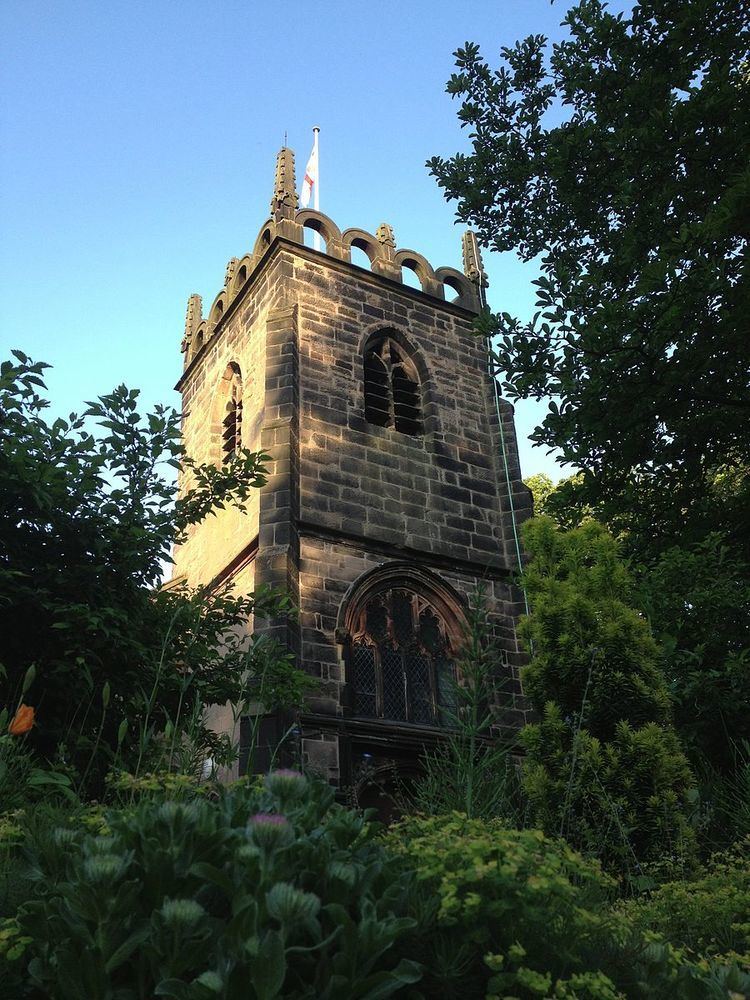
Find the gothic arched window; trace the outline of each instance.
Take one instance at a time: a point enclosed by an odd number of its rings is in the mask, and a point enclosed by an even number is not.
[[[225,464],[240,450],[242,439],[242,379],[240,369],[236,363],[232,362],[227,367],[222,378],[222,383],[220,389],[222,400],[221,413],[221,448],[222,460]]]
[[[453,710],[455,698],[455,678],[454,651],[445,621],[430,601],[421,594],[399,586],[377,591],[356,609],[351,623],[348,673],[353,695],[354,715],[425,725],[450,725],[446,710]]]
[[[421,389],[419,377],[415,366],[402,347],[387,335],[381,335],[366,348],[364,356],[364,377],[365,417],[368,422],[386,427],[394,427],[399,432],[414,436],[422,434]]]

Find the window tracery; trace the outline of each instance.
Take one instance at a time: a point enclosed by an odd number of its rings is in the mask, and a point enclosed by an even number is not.
[[[448,725],[454,704],[455,667],[450,638],[444,620],[424,595],[399,587],[395,587],[372,595],[359,610],[352,628],[349,661],[355,715],[368,718],[378,718],[421,725]]]
[[[365,418],[368,422],[385,427],[394,427],[397,431],[413,436],[422,435],[421,390],[420,381],[415,366],[400,346],[390,337],[384,335],[365,350],[364,365]]]

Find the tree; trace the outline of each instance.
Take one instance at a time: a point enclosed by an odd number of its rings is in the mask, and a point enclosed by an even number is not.
[[[180,414],[161,405],[142,418],[137,409],[138,392],[121,386],[87,406],[85,414],[46,422],[43,374],[46,367],[18,351],[0,367],[0,630],[0,704],[12,715],[21,696],[35,711],[34,727],[23,737],[31,749],[48,759],[64,760],[80,777],[99,780],[116,753],[122,765],[144,763],[159,745],[175,757],[187,718],[193,717],[195,738],[207,748],[217,743],[201,723],[203,705],[238,700],[247,684],[265,682],[264,696],[270,701],[299,698],[305,686],[277,650],[247,644],[240,634],[251,613],[270,614],[286,607],[279,596],[266,591],[249,596],[158,588],[165,561],[186,528],[229,504],[240,505],[263,481],[263,455],[244,451],[223,467],[196,464],[185,455],[179,438]],[[178,498],[174,469],[190,469],[193,487]]]
[[[718,533],[688,547],[674,546],[664,551],[650,567],[641,567],[639,574],[640,601],[664,650],[665,670],[674,706],[675,722],[691,758],[700,767],[704,762],[724,773],[731,772],[745,760],[739,753],[744,741],[750,741],[750,569]]]
[[[555,485],[551,477],[544,473],[537,473],[524,479],[524,484],[531,490],[533,502],[533,507],[535,515],[540,515],[546,513],[545,507],[547,499],[555,491]]]
[[[524,524],[524,543],[531,558],[523,576],[533,609],[521,625],[531,660],[524,673],[524,688],[541,720],[524,728],[521,738],[526,750],[524,784],[535,820],[547,833],[566,837],[575,847],[598,856],[608,868],[635,879],[643,877],[647,865],[668,856],[675,865],[683,865],[692,853],[692,836],[684,813],[694,780],[671,721],[670,696],[661,669],[659,649],[644,618],[633,607],[634,583],[618,552],[617,543],[602,526],[592,521],[568,532],[560,531],[549,518],[539,517]]]
[[[750,743],[750,566],[741,550],[718,532],[711,532],[701,539],[660,549],[633,529],[634,515],[625,510],[611,517],[606,527],[619,539],[623,553],[628,556],[634,581],[633,602],[647,617],[661,650],[663,667],[673,705],[675,726],[694,766],[701,771],[712,768],[728,776],[744,764],[743,741]],[[604,519],[603,505],[596,509],[588,505],[582,476],[578,474],[553,485],[542,476],[531,476],[526,482],[541,495],[541,505],[535,502],[536,510],[550,516],[560,528],[571,529],[595,518]],[[737,477],[726,474],[712,480],[710,495],[728,511],[736,501]]]
[[[750,344],[746,334],[750,295],[747,273],[750,122],[750,18],[738,0],[642,0],[627,15],[610,13],[600,0],[581,0],[564,18],[571,37],[549,48],[539,34],[502,49],[502,66],[493,71],[472,42],[455,52],[459,71],[448,81],[448,92],[461,99],[460,122],[471,131],[471,152],[427,164],[464,222],[475,226],[487,247],[516,251],[524,261],[541,260],[537,314],[527,323],[504,313],[494,316],[489,329],[497,335],[497,362],[510,398],[553,397],[546,417],[533,436],[584,470],[589,502],[604,505],[606,516],[626,510],[639,515],[640,530],[668,544],[727,526],[734,544],[746,543],[750,488]],[[727,525],[717,522],[717,511],[703,502],[718,469],[744,468],[741,508]]]

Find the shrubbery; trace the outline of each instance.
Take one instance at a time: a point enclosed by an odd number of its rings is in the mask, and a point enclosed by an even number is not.
[[[524,540],[531,559],[524,576],[533,611],[521,625],[531,660],[524,673],[524,686],[540,717],[539,722],[525,727],[521,738],[525,748],[524,783],[535,821],[548,833],[566,837],[575,847],[600,858],[608,869],[628,876],[637,886],[647,884],[649,866],[668,864],[673,874],[690,862],[694,852],[694,835],[686,820],[686,811],[695,781],[671,722],[669,693],[660,665],[660,653],[645,619],[631,606],[633,584],[613,538],[602,526],[592,521],[564,533],[548,518],[540,517],[524,525]]]
[[[247,618],[288,614],[291,609],[285,597],[265,589],[249,595],[186,588],[158,589],[166,560],[187,529],[230,504],[242,509],[251,492],[264,483],[263,455],[243,450],[224,465],[198,464],[185,455],[180,438],[180,413],[162,405],[143,415],[138,409],[138,392],[122,386],[86,406],[85,413],[48,421],[43,377],[46,367],[18,351],[0,366],[0,628],[3,639],[0,661],[0,731],[24,712],[23,752],[13,743],[0,746],[0,800],[8,807],[12,796],[22,803],[45,783],[70,796],[100,795],[110,769],[195,768],[209,755],[218,763],[230,763],[236,749],[202,723],[205,706],[229,701],[239,710],[248,698],[269,709],[299,707],[310,685],[308,676],[294,668],[287,654],[268,642],[247,640]],[[174,475],[181,468],[189,485],[179,494]]]
[[[623,904],[623,911],[637,928],[657,931],[675,946],[688,949],[694,955],[733,955],[746,966],[750,968],[750,836],[731,848],[714,856],[699,877],[691,880],[665,883],[648,897]]]
[[[13,865],[25,865],[26,893],[15,918],[0,923],[0,995],[5,1000],[143,1000],[161,996],[185,1000],[303,998],[378,1000],[385,998],[568,998],[572,1000],[620,1000],[624,998],[721,998],[750,987],[737,955],[714,956],[748,940],[739,912],[747,897],[747,863],[740,882],[718,867],[691,910],[687,894],[667,885],[648,902],[612,907],[615,884],[597,864],[537,830],[519,831],[460,815],[408,818],[384,835],[365,816],[335,804],[333,790],[296,772],[282,771],[228,788],[199,789],[182,778],[164,783],[147,779],[128,783],[134,804],[33,820],[11,849]],[[724,887],[701,923],[699,900]],[[668,908],[677,900],[677,927],[669,927]],[[732,913],[732,939],[717,934]],[[683,944],[706,950],[709,957],[687,955]]]
[[[335,804],[333,790],[292,771],[226,786],[195,783],[204,756],[235,760],[237,747],[203,725],[204,704],[225,699],[294,708],[302,703],[310,681],[276,646],[243,636],[248,613],[291,612],[278,594],[242,596],[153,590],[159,560],[180,529],[226,503],[240,503],[262,480],[261,457],[246,454],[224,470],[191,466],[195,487],[167,514],[176,492],[158,465],[184,462],[173,415],[161,409],[142,421],[133,394],[122,388],[88,408],[100,434],[93,437],[78,418],[47,424],[38,390],[42,368],[20,355],[0,370],[0,472],[9,486],[0,516],[0,540],[9,539],[0,568],[0,623],[9,639],[0,673],[6,689],[0,724],[0,1000],[283,998],[572,998],[596,999],[749,996],[750,870],[740,847],[695,874],[694,829],[715,831],[727,816],[726,839],[746,829],[748,768],[737,764],[710,805],[697,805],[693,777],[671,722],[671,701],[658,646],[636,605],[634,585],[613,538],[594,521],[564,533],[542,517],[525,527],[531,561],[524,575],[533,610],[523,626],[532,658],[524,679],[539,716],[520,736],[527,752],[520,778],[510,750],[487,738],[501,678],[480,594],[471,608],[449,736],[429,759],[407,805],[432,815],[409,816],[384,836],[366,817]],[[22,641],[32,619],[38,625],[29,642]],[[530,819],[542,829],[518,829]]]
[[[165,996],[178,1000],[302,998],[388,997],[421,976],[417,964],[396,956],[394,945],[416,922],[406,914],[410,881],[397,860],[389,857],[363,816],[333,804],[333,790],[322,784],[311,784],[298,772],[270,774],[262,787],[240,783],[230,790],[217,789],[215,802],[200,794],[176,801],[157,795],[106,815],[106,832],[97,836],[70,825],[27,844],[36,898],[20,907],[17,937],[25,938],[30,983],[44,996],[66,1000]]]
[[[585,861],[562,842],[553,842],[537,830],[508,830],[497,821],[481,822],[456,813],[446,817],[406,819],[389,833],[389,843],[416,871],[426,916],[416,948],[425,968],[425,983],[429,996],[475,997],[517,995],[549,995],[551,991],[571,988],[571,975],[582,988],[584,981],[600,981],[595,964],[597,947],[607,935],[606,895],[613,885],[595,862]]]

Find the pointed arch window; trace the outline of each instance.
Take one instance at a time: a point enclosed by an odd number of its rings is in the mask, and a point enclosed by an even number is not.
[[[450,712],[455,709],[455,678],[454,653],[445,621],[428,599],[419,593],[399,586],[373,594],[356,612],[349,648],[349,675],[353,696],[353,711],[356,716],[425,725],[450,725]]]
[[[242,379],[240,367],[233,361],[227,366],[222,381],[222,392],[224,404],[222,412],[221,435],[222,463],[228,463],[241,448],[242,432],[243,401],[242,396]]]
[[[365,419],[370,423],[386,427],[393,427],[400,432],[414,437],[423,434],[422,413],[422,395],[419,377],[415,366],[402,347],[387,335],[382,335],[365,349],[364,366]]]

